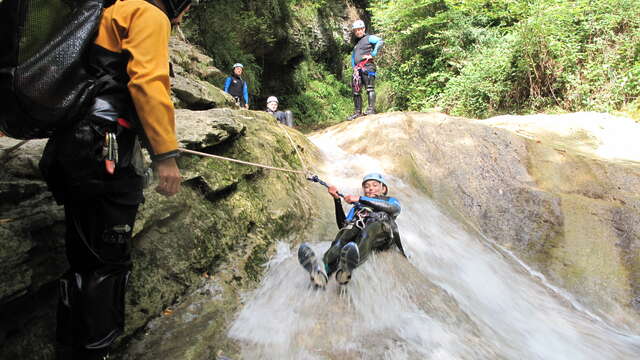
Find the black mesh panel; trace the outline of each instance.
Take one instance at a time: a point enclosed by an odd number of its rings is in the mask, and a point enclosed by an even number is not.
[[[78,8],[69,16],[64,16],[64,4],[58,1],[55,6],[41,4],[46,0],[30,0],[25,27],[20,43],[20,64],[14,69],[0,69],[0,98],[9,99],[10,105],[0,113],[0,130],[15,138],[38,138],[50,136],[54,130],[69,126],[89,104],[87,100],[91,98],[95,80],[85,71],[84,56],[87,48],[93,41],[102,11],[102,0],[88,0]],[[47,19],[57,17],[57,11],[65,21],[64,26],[57,30],[58,24]],[[12,78],[8,85],[6,75]]]

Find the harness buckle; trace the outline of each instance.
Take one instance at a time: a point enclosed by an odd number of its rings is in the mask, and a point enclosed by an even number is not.
[[[355,222],[355,226],[360,229],[363,230],[366,224],[365,221],[366,217],[370,215],[371,211],[367,208],[360,208],[356,213],[357,219]]]

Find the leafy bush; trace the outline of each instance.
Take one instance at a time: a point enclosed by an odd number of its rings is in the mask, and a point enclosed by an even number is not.
[[[351,90],[344,83],[339,81],[335,75],[331,74],[320,65],[310,61],[305,61],[297,67],[294,76],[296,83],[302,85],[298,92],[289,103],[295,115],[297,124],[306,129],[312,129],[337,123],[343,120],[349,115],[353,108]]]
[[[526,112],[556,109],[570,111],[587,110],[612,111],[634,103],[640,94],[637,72],[640,55],[640,2],[633,0],[577,0],[571,1],[549,0],[520,1],[456,0],[373,0],[371,8],[375,23],[387,41],[383,62],[387,63],[394,108],[422,110],[438,105],[456,114],[483,117],[506,112]]]
[[[257,94],[261,91],[262,65],[256,60],[257,54],[261,53],[262,49],[273,44],[287,32],[285,28],[289,14],[289,0],[251,1],[221,0],[202,0],[188,15],[186,25],[189,38],[204,48],[209,56],[213,58],[214,65],[223,71],[231,73],[233,64],[239,62],[245,66],[245,71],[243,76],[247,81],[249,88],[250,94]]]
[[[451,113],[456,115],[485,117],[495,113],[499,110],[515,106],[509,105],[517,102],[517,94],[512,93],[514,87],[512,83],[514,70],[513,66],[514,60],[514,41],[513,36],[508,35],[501,38],[496,38],[495,43],[490,45],[474,54],[467,65],[463,67],[460,74],[449,81],[445,86],[442,94],[439,99],[438,103]]]

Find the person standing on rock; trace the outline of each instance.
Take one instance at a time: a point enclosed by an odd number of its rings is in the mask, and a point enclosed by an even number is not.
[[[248,110],[249,106],[249,102],[248,89],[246,81],[242,79],[243,67],[242,63],[237,63],[233,65],[233,71],[232,75],[226,78],[224,86],[224,91],[230,94],[235,100],[239,107],[243,107]]]
[[[40,169],[57,202],[64,204],[66,230],[65,243],[69,269],[60,280],[59,288],[60,296],[57,315],[57,359],[104,359],[110,347],[124,331],[125,313],[125,290],[132,266],[131,239],[138,207],[143,200],[144,169],[139,136],[148,148],[159,182],[156,191],[165,196],[175,195],[181,187],[181,177],[175,158],[179,155],[175,129],[174,109],[170,94],[168,43],[172,24],[179,24],[192,0],[119,0],[109,2],[100,20],[96,38],[87,55],[88,69],[98,79],[111,79],[98,92],[86,115],[69,129],[60,131],[49,139],[40,162]]]
[[[273,96],[269,96],[267,100],[267,108],[266,112],[267,112],[276,118],[276,120],[284,125],[291,127],[293,127],[293,115],[290,110],[282,111],[277,110],[279,103],[277,97]]]
[[[353,120],[358,117],[363,116],[362,111],[363,100],[361,94],[361,89],[365,87],[368,95],[368,107],[365,114],[375,114],[375,100],[376,102],[375,86],[376,66],[374,60],[383,44],[383,40],[375,35],[366,34],[365,23],[361,20],[356,20],[352,26],[353,31],[357,41],[353,49],[351,63],[353,70],[352,86],[354,98],[354,105],[355,109],[354,114],[348,117],[347,120]]]

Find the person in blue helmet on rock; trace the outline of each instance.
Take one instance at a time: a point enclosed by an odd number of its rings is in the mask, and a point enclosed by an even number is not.
[[[243,72],[243,64],[239,63],[235,63],[233,66],[233,71],[232,75],[226,78],[224,86],[224,91],[232,96],[235,100],[238,106],[248,109],[249,107],[249,102],[248,89],[246,81],[241,77]]]
[[[366,33],[365,25],[362,20],[356,20],[351,27],[357,40],[352,53],[351,63],[353,70],[352,88],[353,90],[355,111],[353,115],[349,116],[346,120],[353,120],[363,115],[362,110],[362,104],[361,89],[365,88],[368,95],[368,107],[366,111],[366,115],[375,114],[375,103],[376,99],[375,86],[376,66],[374,60],[383,44],[383,40],[379,37],[374,35],[370,35]]]
[[[399,201],[395,198],[388,196],[388,186],[382,175],[378,173],[370,173],[363,177],[362,184],[364,196],[352,195],[343,196],[346,202],[353,205],[349,212],[345,215],[337,188],[333,186],[328,186],[328,192],[334,199],[336,218],[339,231],[328,250],[324,254],[323,261],[319,262],[310,246],[306,244],[301,245],[298,252],[299,263],[310,273],[312,283],[319,287],[324,287],[331,275],[335,273],[335,279],[339,284],[344,285],[348,283],[355,268],[367,260],[372,251],[381,251],[389,249],[394,243],[405,258],[406,256],[400,238],[395,220],[402,210]]]

